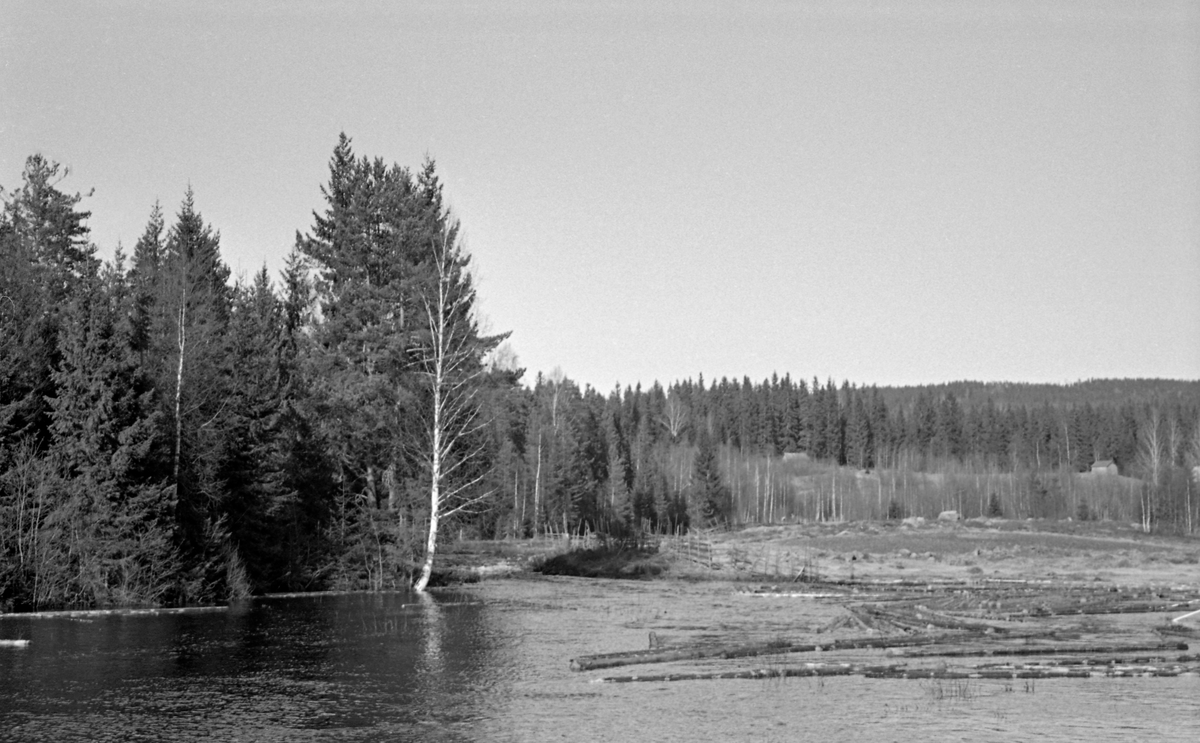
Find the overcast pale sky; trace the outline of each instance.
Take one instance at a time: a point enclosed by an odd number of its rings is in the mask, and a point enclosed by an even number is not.
[[[93,238],[105,256],[119,242],[131,250],[157,198],[172,216],[190,182],[202,215],[220,231],[226,261],[245,276],[266,263],[276,274],[298,231],[309,231],[339,131],[351,135],[357,152],[412,166],[434,156],[476,263],[483,312],[493,330],[507,330],[528,376],[559,366],[573,379],[608,391],[615,384],[778,373],[880,384],[929,383],[962,379],[1065,382],[1095,377],[1200,378],[1200,2],[613,2],[397,3],[375,2],[0,2],[0,185],[17,186],[25,157],[37,151],[73,169],[63,188],[87,192]]]

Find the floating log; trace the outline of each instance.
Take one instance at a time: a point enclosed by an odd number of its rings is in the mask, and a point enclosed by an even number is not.
[[[823,592],[789,592],[767,591],[755,590],[757,591],[739,592],[739,595],[754,596],[777,598],[794,598],[815,599],[838,598],[845,598],[846,594],[841,593]]]
[[[30,644],[30,640],[26,639],[0,639],[0,647],[25,647]]]
[[[933,612],[922,606],[905,612],[883,610],[876,607],[866,606],[857,606],[852,609],[855,613],[862,612],[876,618],[896,624],[922,627],[931,626],[946,629],[962,630],[992,634],[1006,632],[1005,629],[984,623],[961,619]]]
[[[1148,644],[1114,645],[1098,646],[1094,645],[1008,646],[977,648],[937,649],[910,653],[903,650],[892,650],[888,655],[902,655],[908,657],[972,657],[1088,654],[1111,654],[1171,650],[1188,650],[1187,643],[1152,643]]]
[[[1144,613],[1171,612],[1189,608],[1189,603],[1164,604],[1160,603],[1105,603],[1066,606],[1051,606],[1045,605],[1031,610],[1031,614],[1039,616],[1057,616]]]
[[[936,634],[897,635],[882,637],[864,637],[840,639],[819,643],[766,642],[731,645],[688,645],[663,648],[590,655],[570,659],[571,670],[584,671],[630,665],[663,663],[681,660],[722,659],[813,652],[826,652],[844,650],[902,648],[978,641],[983,637],[980,633],[962,632],[945,632]],[[1060,633],[1053,630],[1011,633],[1004,637],[1008,640],[1044,639],[1055,637]]]
[[[1156,626],[1152,629],[1158,634],[1188,637],[1200,637],[1200,629],[1189,627],[1185,625],[1177,625],[1172,624]]]
[[[86,619],[105,616],[146,616],[199,613],[228,611],[229,606],[203,606],[199,607],[161,608],[131,609],[105,609],[48,611],[21,613],[0,613],[0,619],[11,619],[15,618],[28,619],[53,619],[57,618],[80,619]]]
[[[1191,666],[1163,667],[1138,667],[1098,669],[1085,667],[987,669],[911,668],[899,665],[833,664],[807,664],[802,666],[785,666],[742,670],[615,676],[596,679],[598,683],[668,682],[679,681],[744,679],[749,680],[796,677],[860,676],[877,679],[1016,680],[1195,676],[1200,674],[1200,668]]]
[[[870,669],[886,670],[891,667],[874,667],[857,664],[806,664],[802,666],[785,666],[740,670],[678,673],[636,675],[605,677],[595,680],[599,683],[663,682],[672,681],[737,679],[764,679],[794,677],[815,677],[863,675]]]
[[[1152,668],[1168,666],[1176,668],[1200,665],[1200,655],[1180,655],[1173,659],[1165,656],[1153,657],[1118,658],[1085,658],[1072,661],[1037,661],[1025,663],[1008,662],[976,664],[974,668],[981,670],[1044,670],[1058,668],[1090,668],[1102,666],[1116,668],[1131,668],[1135,667]]]
[[[824,643],[799,643],[777,642],[733,645],[687,646],[581,656],[570,660],[571,670],[584,671],[631,665],[661,663],[683,660],[694,660],[712,658],[724,659],[768,655],[841,650],[904,647],[964,640],[963,635],[935,635],[911,636],[884,638],[855,638],[829,641]]]
[[[1192,666],[1166,668],[1158,667],[1109,668],[1101,670],[1083,667],[1037,669],[1025,669],[1005,670],[995,669],[977,672],[977,677],[983,679],[1045,679],[1068,678],[1115,678],[1200,676],[1200,668]]]

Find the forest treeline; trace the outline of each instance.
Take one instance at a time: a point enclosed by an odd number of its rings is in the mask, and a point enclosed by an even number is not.
[[[88,230],[82,195],[61,189],[66,170],[38,155],[28,158],[21,185],[4,193],[0,220],[0,608],[209,603],[266,591],[398,587],[410,582],[423,554],[434,471],[448,499],[443,532],[489,538],[590,531],[621,535],[794,518],[889,517],[921,509],[906,474],[899,490],[895,473],[987,473],[978,509],[1032,514],[1066,476],[1070,515],[1082,515],[1069,477],[1106,458],[1142,481],[1127,497],[1147,527],[1190,527],[1196,510],[1186,469],[1200,464],[1200,382],[1101,380],[1064,387],[1007,386],[991,395],[980,385],[888,389],[774,376],[765,380],[687,380],[601,391],[577,385],[560,372],[525,380],[503,335],[485,336],[478,328],[469,266],[432,160],[415,170],[356,155],[344,134],[333,151],[321,205],[275,281],[266,271],[234,280],[221,256],[219,232],[204,220],[190,189],[170,214],[155,204],[131,255],[100,261]],[[879,478],[868,511],[846,500],[867,472],[890,473],[890,493]],[[443,380],[430,370],[435,338],[450,337],[455,376]],[[437,467],[429,458],[431,430],[457,425]],[[447,389],[462,401],[449,424],[432,413]],[[439,336],[430,305],[440,288],[451,333]],[[943,486],[942,502],[964,501],[964,490]],[[797,455],[825,469],[796,470]]]

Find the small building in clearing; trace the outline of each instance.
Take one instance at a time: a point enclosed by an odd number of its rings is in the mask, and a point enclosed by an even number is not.
[[[1119,468],[1113,460],[1109,459],[1095,461],[1091,468],[1091,472],[1094,474],[1119,475]]]

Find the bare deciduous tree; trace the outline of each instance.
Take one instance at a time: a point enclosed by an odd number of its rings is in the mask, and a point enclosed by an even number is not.
[[[677,441],[687,424],[688,414],[687,408],[683,404],[677,392],[668,396],[664,408],[664,415],[662,421],[673,441]]]
[[[422,299],[429,334],[422,361],[430,395],[427,421],[425,458],[429,477],[430,513],[423,565],[413,589],[422,593],[429,584],[436,550],[438,531],[441,521],[478,503],[488,495],[473,492],[483,478],[483,474],[471,474],[469,465],[482,454],[482,446],[470,440],[482,426],[476,392],[483,372],[482,357],[486,349],[475,331],[472,309],[474,293],[465,274],[465,260],[450,235],[444,235],[434,251],[433,260],[437,285]]]
[[[1187,487],[1187,525],[1189,534],[1194,532],[1192,496],[1193,484],[1200,489],[1200,418],[1198,418],[1192,428],[1191,436],[1187,443],[1186,461],[1190,469]]]
[[[1161,418],[1158,408],[1153,408],[1149,417],[1143,424],[1139,432],[1138,462],[1148,482],[1144,490],[1142,513],[1142,527],[1147,534],[1151,529],[1154,512],[1157,502],[1158,489],[1164,470],[1168,463],[1166,452],[1166,444],[1162,432]]]

